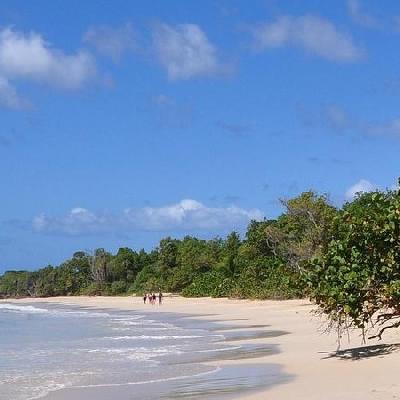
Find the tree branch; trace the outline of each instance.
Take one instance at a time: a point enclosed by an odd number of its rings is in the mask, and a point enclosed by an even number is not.
[[[398,322],[391,325],[389,325],[381,329],[378,333],[378,334],[368,337],[368,339],[373,339],[378,338],[380,340],[382,339],[382,335],[386,329],[398,328],[400,325],[400,321],[398,321]]]

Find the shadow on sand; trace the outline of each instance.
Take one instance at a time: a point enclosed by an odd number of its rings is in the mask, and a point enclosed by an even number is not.
[[[331,353],[322,359],[336,358],[346,360],[351,360],[355,361],[375,357],[382,357],[389,354],[400,350],[400,342],[395,344],[382,344],[366,346],[352,348],[341,350]]]

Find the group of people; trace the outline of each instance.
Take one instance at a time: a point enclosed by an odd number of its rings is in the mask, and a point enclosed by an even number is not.
[[[161,305],[162,303],[163,295],[160,290],[159,295],[157,295],[154,293],[145,293],[143,297],[144,304],[148,303],[147,302],[147,300],[149,304],[155,305],[158,297],[158,304]]]

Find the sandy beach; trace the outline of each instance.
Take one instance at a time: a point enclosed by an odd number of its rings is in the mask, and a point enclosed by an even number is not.
[[[358,332],[354,333],[349,342],[347,337],[342,340],[340,353],[336,353],[337,341],[335,333],[325,334],[323,321],[312,313],[314,306],[305,300],[277,301],[258,301],[202,298],[188,299],[174,296],[165,298],[163,306],[144,305],[140,297],[64,297],[44,299],[13,300],[17,302],[40,302],[47,301],[52,303],[71,304],[88,307],[109,308],[121,310],[144,310],[155,313],[166,312],[192,314],[199,318],[234,326],[250,335],[241,342],[251,343],[276,345],[278,352],[253,359],[249,358],[225,361],[211,361],[217,365],[226,364],[244,367],[256,363],[267,363],[278,364],[290,379],[283,383],[241,396],[242,400],[275,399],[340,399],[344,400],[387,399],[400,398],[400,387],[397,370],[400,360],[397,343],[400,342],[400,331],[388,332],[382,341],[369,341],[364,346]],[[285,331],[283,335],[268,337],[268,331]]]

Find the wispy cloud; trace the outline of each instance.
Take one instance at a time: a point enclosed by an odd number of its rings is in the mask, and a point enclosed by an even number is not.
[[[29,102],[18,94],[16,90],[5,77],[0,76],[0,106],[7,108],[18,110],[27,108],[29,106]]]
[[[351,200],[359,193],[370,192],[375,190],[379,187],[376,185],[365,179],[362,179],[347,189],[345,196],[347,200]]]
[[[54,217],[42,214],[34,218],[32,223],[34,231],[49,234],[78,235],[104,234],[109,233],[139,231],[204,231],[215,232],[244,227],[251,219],[262,219],[263,213],[257,209],[245,209],[234,206],[224,208],[208,207],[198,201],[187,199],[175,204],[159,207],[147,207],[139,209],[126,209],[118,215],[103,213],[96,213],[84,208],[74,208],[65,216]]]
[[[367,13],[363,9],[360,0],[347,0],[347,8],[350,16],[355,23],[368,28],[380,28],[381,24],[378,19]]]
[[[156,120],[160,128],[179,129],[187,128],[191,125],[193,118],[193,108],[188,102],[177,102],[173,97],[161,93],[151,97],[151,104],[156,114]]]
[[[400,118],[396,118],[394,119],[382,122],[378,122],[372,123],[374,122],[366,123],[364,125],[364,129],[368,134],[373,135],[384,136],[388,136],[398,138],[400,138]]]
[[[115,27],[104,25],[98,26],[94,26],[88,29],[83,38],[84,42],[94,47],[99,54],[109,57],[115,62],[119,61],[125,53],[131,52],[137,49],[136,36],[132,27],[129,23],[119,27]]]
[[[356,117],[352,115],[343,108],[337,105],[328,105],[325,110],[324,115],[329,125],[340,133],[344,133],[350,130],[362,135],[377,136],[383,136],[396,138],[400,138],[400,118],[394,118],[383,121],[369,121],[366,119]]]
[[[323,113],[330,127],[337,131],[342,132],[352,127],[353,125],[353,121],[345,110],[339,106],[335,104],[330,104],[326,106]]]
[[[278,18],[274,21],[258,25],[252,29],[255,49],[261,50],[277,48],[287,46],[291,46],[300,48],[310,53],[330,61],[349,63],[355,62],[360,60],[365,56],[365,52],[358,46],[354,42],[350,34],[341,31],[330,21],[321,17],[312,15],[300,16],[298,17],[285,15]]]
[[[338,134],[350,134],[362,136],[400,138],[400,117],[394,117],[379,121],[371,119],[366,116],[359,116],[352,113],[339,104],[332,103],[321,107],[319,111],[308,110],[303,107],[298,107],[298,116],[300,120],[305,126],[319,129],[324,128]]]
[[[183,80],[205,76],[213,76],[223,73],[224,67],[219,60],[217,48],[211,43],[202,29],[197,24],[182,24],[174,26],[166,24],[157,24],[153,30],[153,44],[156,55],[160,63],[166,70],[169,80]]]
[[[216,126],[226,132],[234,136],[244,136],[252,132],[254,127],[249,124],[232,123],[221,121],[217,121]]]
[[[173,106],[177,103],[169,96],[164,94],[159,94],[152,97],[152,102],[156,105],[160,107],[166,107]]]

